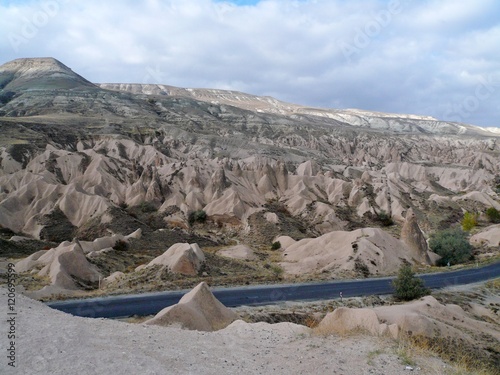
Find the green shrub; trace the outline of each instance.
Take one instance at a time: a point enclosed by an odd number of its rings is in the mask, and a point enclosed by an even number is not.
[[[477,215],[474,214],[469,212],[466,212],[461,222],[463,230],[468,232],[474,228],[477,224]]]
[[[157,210],[157,208],[152,203],[148,202],[142,202],[140,205],[140,210],[144,213],[156,212]]]
[[[1,92],[0,93],[0,104],[6,104],[11,101],[14,97],[15,96],[15,92],[9,91],[3,91]]]
[[[394,289],[394,297],[399,300],[407,301],[419,298],[425,295],[430,294],[430,290],[425,287],[423,280],[415,276],[410,265],[405,264],[399,269],[398,276],[392,281],[392,285]]]
[[[272,264],[271,266],[270,264],[270,269],[273,273],[276,278],[280,278],[283,274],[284,272],[283,268],[282,268],[278,265]]]
[[[126,241],[122,240],[118,240],[113,247],[114,250],[121,251],[126,251],[128,248],[128,243]]]
[[[207,215],[205,211],[203,210],[198,210],[196,211],[195,212],[195,220],[198,222],[205,222],[207,217]]]
[[[384,211],[382,211],[377,214],[377,219],[382,225],[383,226],[390,226],[394,225],[394,221],[393,221],[391,216]]]
[[[272,243],[271,248],[273,250],[277,250],[281,248],[281,243],[278,241],[276,241]]]
[[[486,214],[488,218],[491,223],[500,223],[500,213],[496,208],[492,207],[491,207],[486,210]]]
[[[472,258],[472,252],[473,248],[470,244],[467,238],[467,233],[457,227],[437,232],[431,236],[429,243],[430,249],[442,257],[437,263],[440,267],[450,263],[450,265],[466,262]]]
[[[207,215],[205,211],[203,210],[196,210],[198,211],[193,211],[188,214],[188,221],[189,225],[193,225],[196,222],[205,222],[207,217]]]

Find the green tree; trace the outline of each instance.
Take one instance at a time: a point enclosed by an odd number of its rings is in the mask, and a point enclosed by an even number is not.
[[[390,226],[394,225],[394,221],[393,221],[391,216],[384,211],[381,211],[377,214],[377,218],[383,226]]]
[[[141,202],[139,206],[141,211],[144,213],[149,213],[158,211],[157,210],[157,209],[153,203],[144,201],[145,202]]]
[[[466,212],[461,222],[463,230],[468,232],[474,228],[477,224],[477,215],[469,212]]]
[[[410,265],[405,264],[399,269],[398,276],[392,281],[392,285],[394,289],[394,297],[399,300],[408,301],[421,297],[425,295],[430,294],[430,290],[425,287],[423,280],[415,276]]]
[[[460,228],[456,227],[437,232],[431,235],[429,243],[431,250],[441,256],[441,259],[436,263],[440,266],[444,266],[450,263],[451,265],[466,262],[472,258],[472,252],[473,248],[467,238],[467,233]]]
[[[271,249],[273,250],[277,250],[281,248],[281,243],[278,241],[276,241],[272,243]]]
[[[196,222],[200,222],[202,223],[206,221],[207,215],[205,211],[203,210],[196,210],[198,211],[193,211],[188,214],[188,221],[189,225],[192,225]]]
[[[496,208],[492,207],[491,207],[486,210],[486,214],[488,218],[491,223],[500,223],[500,213]]]

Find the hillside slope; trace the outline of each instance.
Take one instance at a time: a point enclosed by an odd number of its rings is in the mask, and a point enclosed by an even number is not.
[[[19,59],[0,67],[1,96],[0,115],[0,225],[7,232],[58,243],[78,237],[89,240],[119,232],[126,235],[141,227],[146,239],[156,233],[178,233],[170,237],[197,235],[222,245],[241,242],[258,250],[267,249],[275,238],[284,234],[296,240],[318,237],[333,231],[351,231],[359,228],[382,227],[392,236],[399,237],[400,229],[410,207],[425,234],[459,223],[465,211],[483,212],[490,207],[500,208],[500,143],[494,133],[469,125],[444,122],[421,116],[385,114],[354,110],[329,110],[313,109],[247,94],[220,90],[183,89],[160,85],[93,85],[54,59]],[[281,254],[261,253],[262,261],[279,262]],[[207,215],[204,224],[195,220],[195,213],[203,211]]]

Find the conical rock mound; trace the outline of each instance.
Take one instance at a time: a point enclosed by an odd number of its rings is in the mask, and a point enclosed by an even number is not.
[[[191,291],[182,297],[178,304],[166,308],[161,311],[153,318],[146,321],[145,324],[166,326],[173,325],[180,325],[186,329],[204,331],[215,331],[224,328],[237,319],[237,315],[216,299],[205,282],[201,282]]]
[[[184,243],[178,243],[171,246],[166,252],[152,260],[152,261],[145,266],[140,266],[135,270],[151,267],[155,265],[159,265],[163,267],[167,267],[171,272],[186,275],[196,275],[205,259],[205,255],[196,243],[192,244]]]
[[[16,268],[16,272],[26,272],[32,269],[43,267],[37,274],[41,276],[49,276],[51,280],[51,284],[57,287],[68,290],[75,290],[79,288],[74,279],[90,283],[95,283],[99,281],[101,275],[96,266],[90,263],[85,256],[82,246],[78,243],[71,243],[66,241],[62,243],[56,248],[40,251],[17,263]]]

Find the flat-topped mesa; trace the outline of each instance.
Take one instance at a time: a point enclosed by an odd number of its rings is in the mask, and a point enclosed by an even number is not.
[[[407,212],[404,224],[401,231],[401,239],[408,247],[412,251],[411,256],[416,260],[421,263],[431,264],[431,261],[429,255],[429,250],[427,242],[418,224],[417,218],[415,214],[410,207]]]
[[[42,58],[21,58],[10,61],[2,65],[1,68],[7,70],[17,70],[24,71],[33,69],[40,70],[55,71],[59,70],[72,71],[72,70],[61,62],[54,58],[50,57],[44,57]]]
[[[0,66],[0,86],[4,90],[14,91],[19,90],[34,90],[57,89],[91,88],[98,90],[99,88],[84,78],[74,72],[68,67],[59,61],[53,58],[45,57],[47,58],[23,58],[14,60],[6,63]]]

